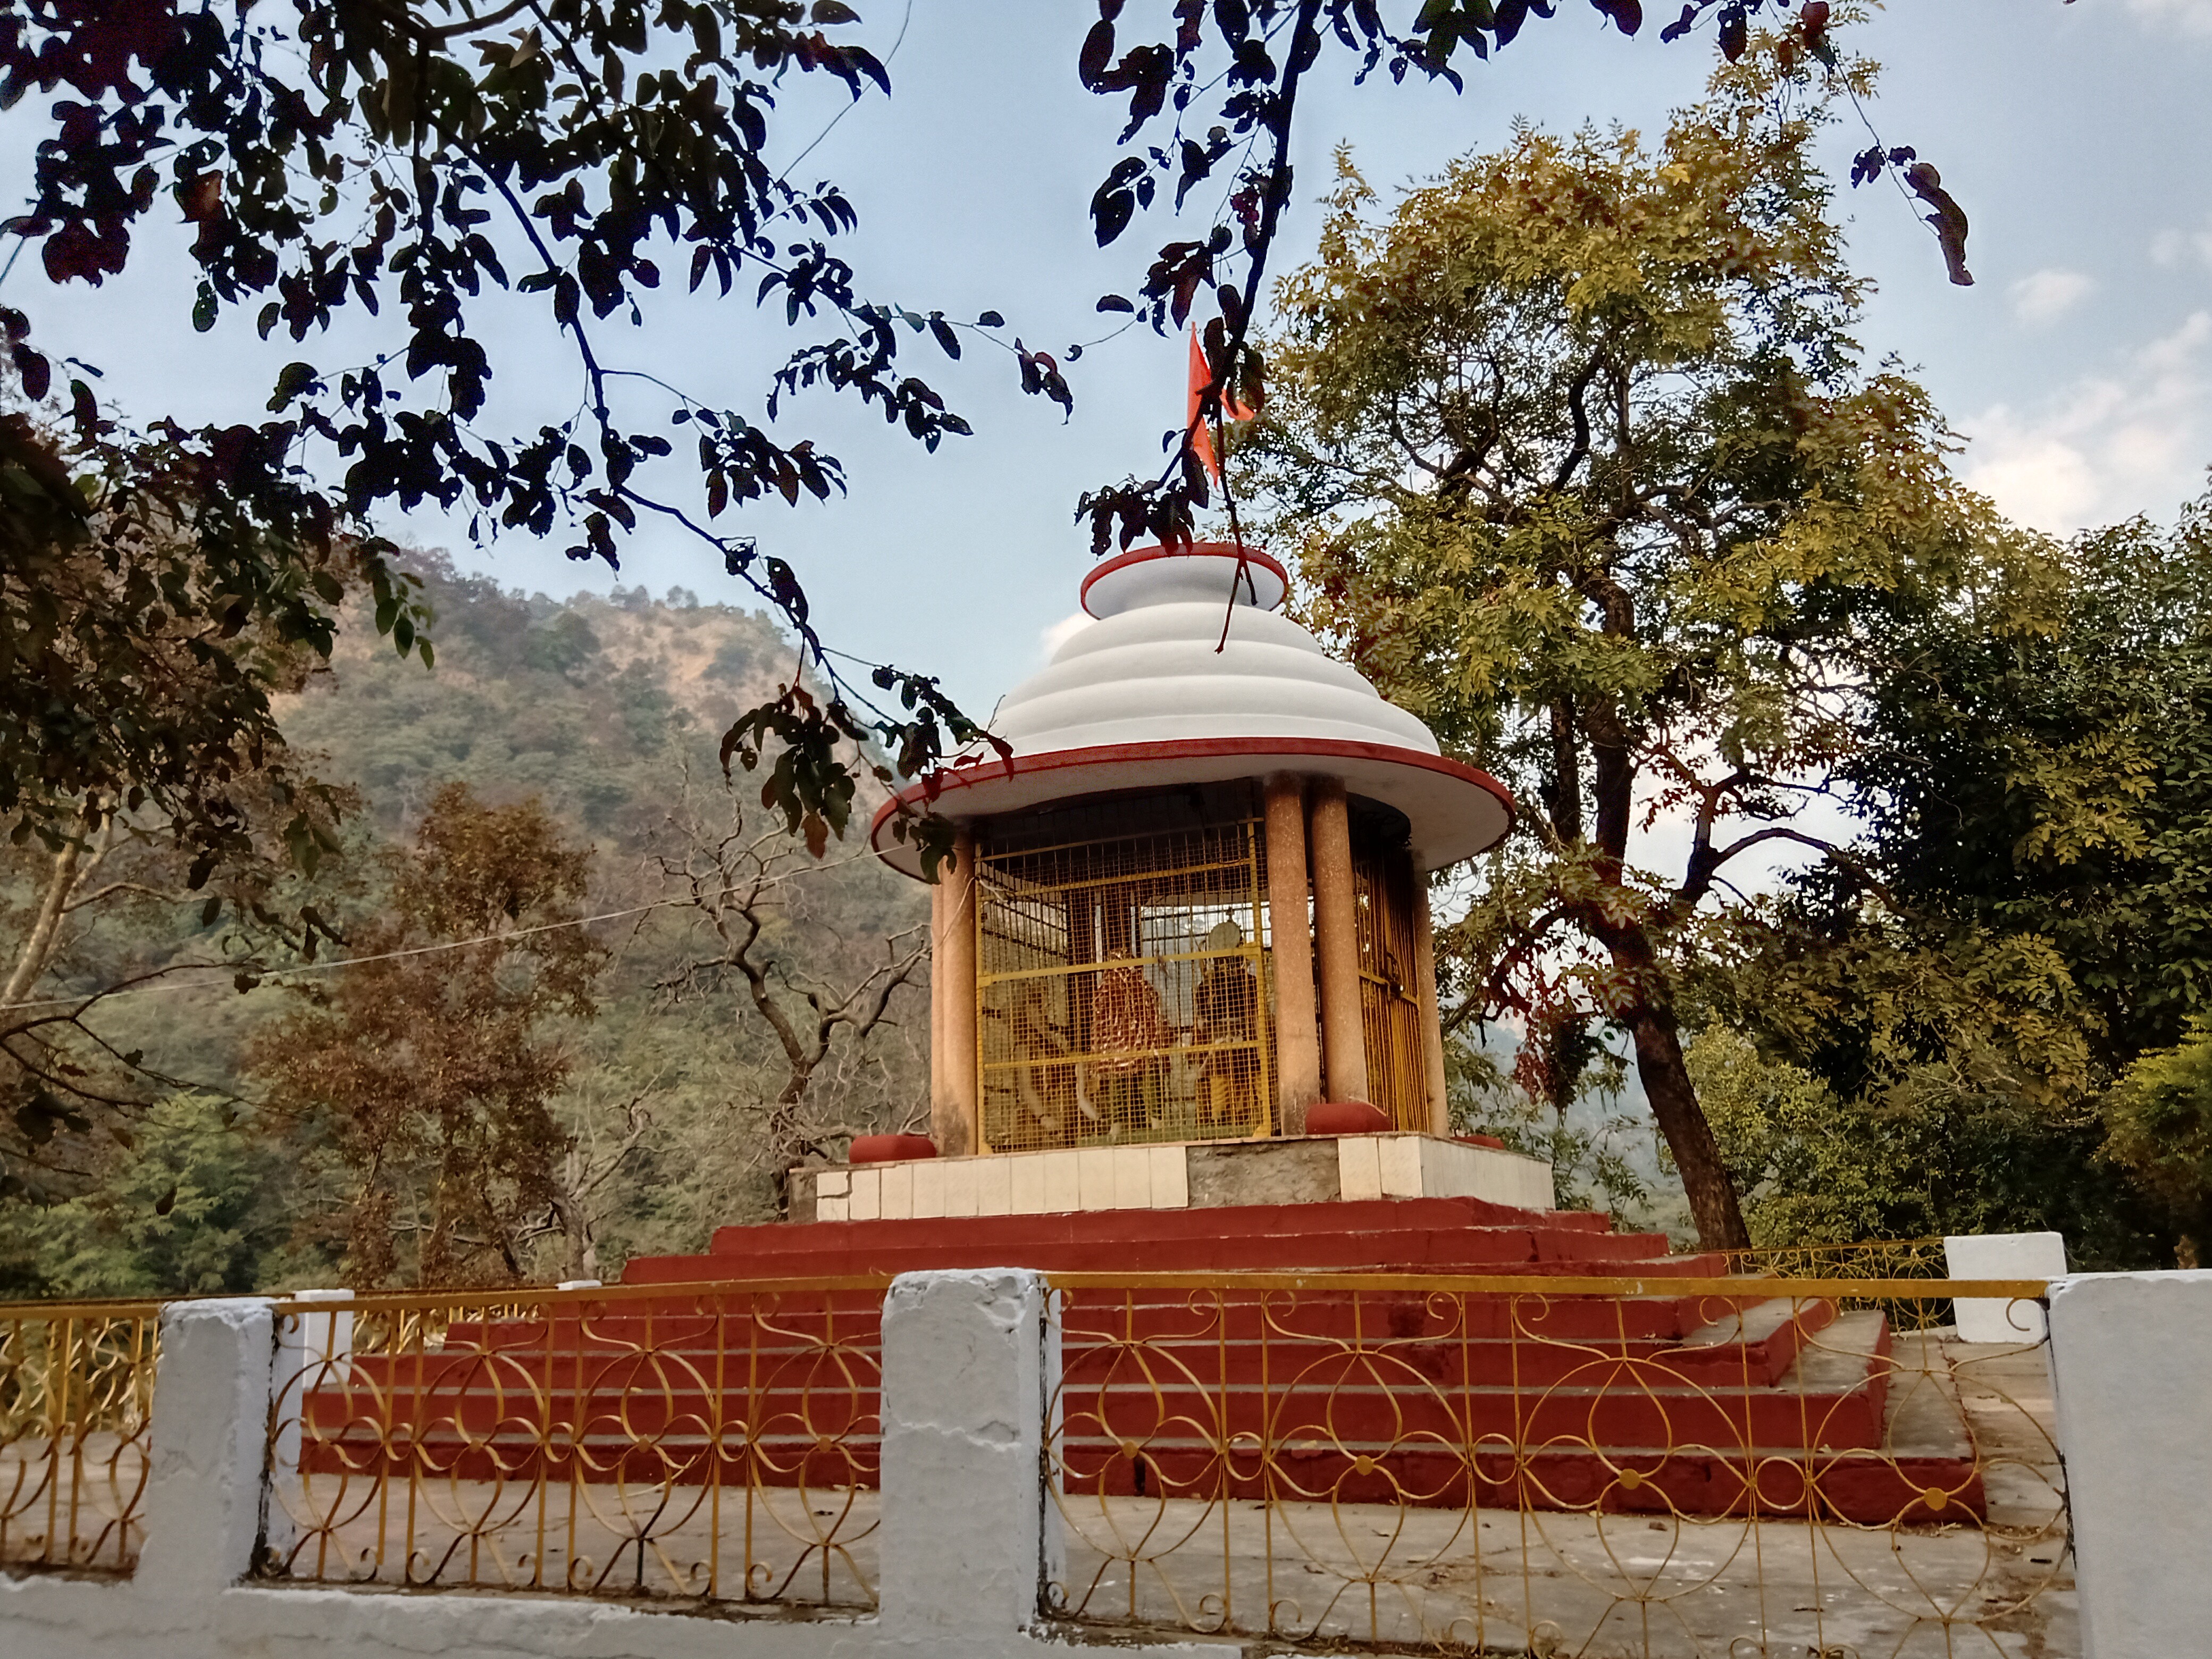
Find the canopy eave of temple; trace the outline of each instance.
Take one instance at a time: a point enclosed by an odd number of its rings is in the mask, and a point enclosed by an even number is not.
[[[1440,754],[1363,741],[1259,734],[1112,744],[1016,756],[1011,763],[994,757],[945,769],[936,775],[934,811],[960,823],[1097,795],[1294,774],[1330,776],[1340,780],[1347,792],[1397,809],[1409,822],[1414,866],[1423,872],[1443,868],[1489,849],[1510,830],[1515,816],[1511,797],[1504,786],[1478,769]],[[872,828],[872,846],[892,866],[917,878],[921,874],[918,849],[896,836],[891,827],[900,810],[923,811],[930,805],[926,785],[917,783],[878,810]]]

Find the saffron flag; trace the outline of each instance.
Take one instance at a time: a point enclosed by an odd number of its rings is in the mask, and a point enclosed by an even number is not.
[[[1210,428],[1198,419],[1203,395],[1212,381],[1212,374],[1194,323],[1190,333],[1189,379],[1186,420],[1187,427],[1196,426],[1192,434],[1192,445],[1209,476],[1218,484],[1221,474]],[[1237,422],[1253,419],[1253,411],[1239,404],[1225,386],[1220,393],[1221,416],[1224,421]]]

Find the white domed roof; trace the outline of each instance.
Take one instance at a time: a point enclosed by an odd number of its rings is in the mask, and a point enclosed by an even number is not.
[[[1045,670],[1006,694],[989,726],[1022,756],[1104,745],[1167,742],[1188,738],[1317,738],[1410,748],[1434,756],[1439,746],[1421,721],[1389,704],[1355,670],[1328,657],[1313,635],[1273,610],[1285,589],[1279,569],[1248,558],[1251,581],[1238,580],[1234,558],[1213,556],[1209,550],[1102,567],[1085,586],[1085,606],[1100,618],[1065,640]]]
[[[1195,544],[1180,550],[1143,549],[1099,565],[1083,586],[1084,607],[1097,619],[1064,641],[1046,668],[1006,695],[989,726],[1014,751],[1011,767],[989,752],[941,771],[937,809],[958,819],[987,816],[1095,793],[1295,772],[1340,776],[1349,790],[1395,805],[1411,822],[1417,863],[1436,869],[1486,849],[1510,826],[1510,797],[1484,773],[1441,756],[1436,738],[1417,718],[1386,702],[1357,671],[1328,656],[1313,635],[1277,611],[1288,589],[1284,571],[1270,558],[1219,544]],[[883,834],[890,807],[877,816],[877,850],[900,867],[914,868],[913,854]]]

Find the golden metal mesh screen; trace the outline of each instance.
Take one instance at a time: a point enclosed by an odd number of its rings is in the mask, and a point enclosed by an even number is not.
[[[1271,1133],[1275,1091],[1263,828],[1249,787],[1239,786],[1132,799],[992,826],[978,854],[978,1042],[984,1140],[988,1149],[1257,1137]]]
[[[1413,872],[1409,856],[1395,839],[1356,825],[1352,839],[1362,1017],[1370,1100],[1390,1115],[1395,1128],[1425,1132],[1431,1126],[1413,923]]]

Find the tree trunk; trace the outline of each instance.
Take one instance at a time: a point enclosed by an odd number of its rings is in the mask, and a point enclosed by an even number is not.
[[[40,907],[4,988],[0,990],[0,1006],[11,1006],[25,999],[43,973],[52,955],[69,899],[76,884],[82,848],[82,840],[72,838],[54,855]]]
[[[583,1200],[572,1190],[556,1206],[562,1228],[564,1267],[562,1279],[569,1282],[599,1278],[595,1239],[591,1220],[585,1210]]]
[[[1721,1160],[1718,1146],[1698,1103],[1683,1057],[1675,1022],[1671,1013],[1644,1004],[1628,1017],[1636,1049],[1638,1076],[1682,1180],[1702,1249],[1709,1250],[1747,1249],[1751,1244],[1733,1183]]]

